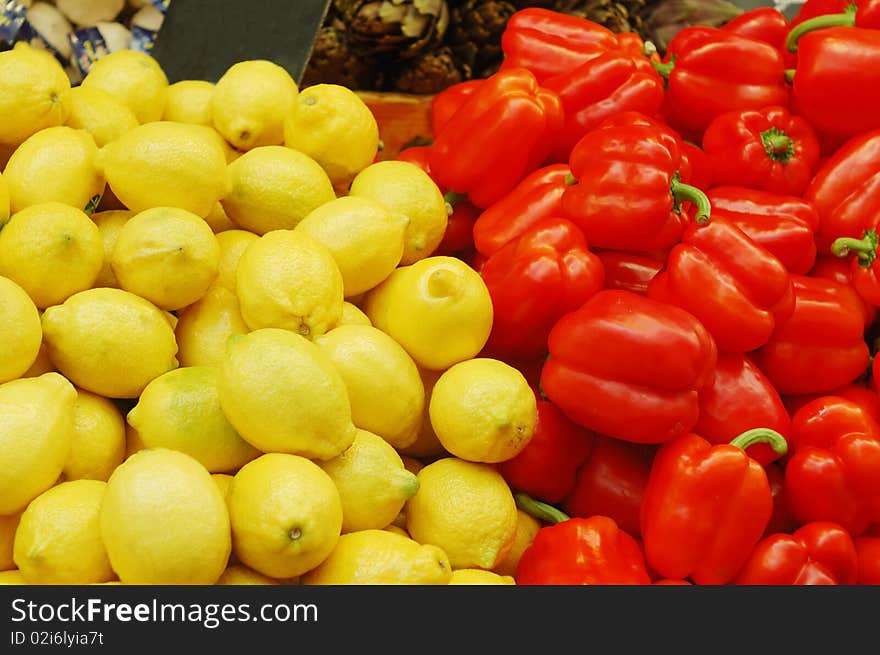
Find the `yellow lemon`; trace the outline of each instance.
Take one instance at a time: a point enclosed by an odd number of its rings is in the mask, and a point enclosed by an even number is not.
[[[434,458],[448,453],[438,438],[431,423],[429,409],[433,390],[436,383],[443,371],[427,369],[419,366],[419,371],[424,385],[426,401],[418,434],[415,441],[406,447],[400,449],[401,454],[416,458]]]
[[[0,514],[5,515],[22,511],[31,500],[56,483],[62,471],[69,452],[76,390],[70,382],[57,373],[48,373],[35,378],[23,378],[0,384]]]
[[[134,408],[128,413],[127,420],[137,431],[146,448],[167,448],[183,452],[197,460],[211,473],[235,470],[258,456],[259,452],[241,438],[226,418],[220,406],[218,395],[219,368],[203,366],[177,368],[156,378],[147,385]]]
[[[68,127],[86,130],[93,138],[99,148],[112,141],[138,126],[139,122],[133,111],[102,88],[78,86],[72,89],[69,96],[70,112],[65,123]]]
[[[343,304],[342,313],[339,320],[331,327],[331,329],[345,325],[353,325],[372,326],[372,324],[364,312],[351,302],[345,301]]]
[[[109,187],[126,208],[136,212],[156,207],[175,207],[189,211],[201,217],[207,216],[226,192],[226,157],[214,131],[202,126],[166,121],[159,121],[138,126],[100,149],[97,156],[97,164],[102,169]]]
[[[228,216],[238,227],[261,235],[273,230],[292,229],[313,210],[336,198],[330,179],[317,162],[300,152],[281,146],[265,146],[249,151],[228,165],[228,192],[221,202]]]
[[[12,569],[14,570],[0,571],[0,585],[26,585],[28,584],[21,572],[16,569]]]
[[[282,583],[277,579],[268,577],[246,566],[239,564],[227,566],[227,568],[216,583],[218,585],[279,585]]]
[[[227,356],[222,364],[219,388],[221,407],[231,423],[243,438],[261,451],[289,453],[324,460],[337,456],[351,444],[355,435],[355,428],[351,420],[351,409],[344,381],[330,359],[318,346],[301,336],[286,330],[267,328],[230,337]]]
[[[4,175],[9,188],[12,214],[39,203],[59,202],[91,213],[98,204],[106,182],[94,163],[98,149],[92,136],[86,131],[64,126],[58,126],[39,131],[31,136],[18,147],[7,164]]]
[[[156,60],[145,53],[128,49],[123,49],[104,55],[92,65],[82,82],[82,87],[103,89],[132,111],[141,124],[160,120],[164,110],[168,89],[168,79]]]
[[[216,83],[211,104],[213,123],[216,129],[238,150],[246,151],[260,146],[279,145],[284,142],[284,120],[298,94],[297,84],[285,69],[274,63],[264,60],[249,60],[236,63],[229,67]]]
[[[0,232],[0,273],[18,283],[28,294],[38,308],[43,309],[61,303],[77,292],[91,288],[101,269],[103,258],[103,243],[98,228],[82,210],[55,201],[31,206],[13,215]]]
[[[157,207],[137,213],[123,225],[117,237],[111,256],[111,267],[121,287],[146,299],[162,309],[171,311],[183,308],[199,300],[217,277],[220,257],[220,247],[212,230],[202,218],[188,211],[172,207]]]
[[[237,229],[235,225],[227,215],[221,203],[218,201],[210,213],[205,217],[205,221],[215,234],[225,231]]]
[[[443,256],[434,256],[397,269],[383,282],[367,294],[363,307],[374,326],[386,332],[401,344],[420,366],[431,369],[445,369],[456,363],[475,357],[483,348],[491,331],[493,316],[493,307],[489,292],[479,274],[460,259]]]
[[[108,210],[94,213],[91,218],[97,226],[101,235],[104,251],[102,267],[93,285],[95,287],[107,287],[118,288],[119,284],[111,266],[111,256],[117,239],[122,228],[129,219],[134,216],[134,212],[126,210]]]
[[[540,521],[518,508],[517,513],[517,526],[513,544],[503,559],[493,569],[498,575],[515,577],[518,563],[524,551],[531,545],[542,525]]]
[[[293,230],[278,230],[268,233],[246,247],[239,260],[236,273],[236,292],[240,302],[242,316],[251,330],[270,327],[287,329],[311,339],[324,333],[340,318],[344,299],[342,276],[329,250],[307,234]]]
[[[419,490],[406,504],[407,532],[419,543],[433,544],[443,549],[448,555],[453,568],[474,568],[493,569],[506,555],[514,541],[517,524],[517,509],[511,490],[499,472],[487,464],[469,462],[449,456],[424,467],[418,474]]]
[[[8,278],[0,276],[0,335],[2,335],[3,346],[0,350],[0,384],[24,375],[34,363],[40,350],[42,341],[42,332],[39,313],[32,300],[21,286]]]
[[[382,529],[384,530],[407,538],[410,538],[409,534],[402,528],[395,524],[391,524]]]
[[[15,535],[21,516],[21,512],[5,515],[0,515],[0,571],[5,571],[15,568],[13,556],[13,547]]]
[[[125,455],[126,441],[124,420],[117,406],[108,399],[78,388],[74,411],[74,417],[70,451],[63,470],[63,475],[66,480],[74,480],[85,479],[106,481],[118,465],[122,463]]]
[[[22,515],[14,543],[14,559],[17,567],[29,584],[87,584],[103,582],[115,579],[101,536],[99,516],[107,485],[103,480],[77,480],[59,484],[46,491],[32,501]]]
[[[448,584],[451,574],[450,560],[441,548],[431,545],[421,545],[412,539],[389,531],[371,529],[342,535],[330,555],[318,566],[302,576],[302,584],[309,585],[442,585]]]
[[[145,447],[139,435],[135,429],[126,423],[126,453],[125,458],[126,460],[131,457],[135,453],[145,449]]]
[[[81,388],[109,398],[136,398],[150,381],[178,365],[175,357],[177,349],[173,328],[162,311],[139,296],[120,289],[99,288],[81,292],[72,296],[61,305],[49,308],[43,314],[42,325],[51,360],[58,370]]]
[[[347,187],[355,175],[372,163],[378,151],[379,141],[379,131],[376,119],[372,112],[359,96],[347,87],[335,84],[317,84],[304,89],[296,99],[284,122],[284,145],[305,153],[317,161],[328,174],[334,185],[341,188]]]
[[[296,230],[306,232],[326,246],[333,256],[343,277],[344,295],[350,298],[371,289],[387,278],[399,263],[403,252],[406,219],[399,215],[393,214],[376,202],[369,199],[346,196],[329,202],[315,209],[297,225]]]
[[[342,522],[342,507],[338,492],[332,480],[318,465],[306,458],[289,454],[272,453],[263,455],[244,466],[235,476],[230,487],[228,501],[232,528],[234,552],[241,562],[260,573],[275,578],[288,578],[298,576],[320,564],[331,552],[339,539]]]
[[[400,264],[408,265],[429,256],[436,250],[443,238],[448,222],[446,203],[438,187],[423,169],[409,162],[389,160],[375,163],[365,168],[353,179],[348,195],[369,198],[378,202],[406,220],[405,245]]]
[[[0,116],[4,117],[0,125],[0,143],[17,145],[41,129],[62,125],[66,119],[69,111],[70,80],[62,67],[56,59],[20,40],[11,50],[0,52],[0,77],[3,81],[0,91]]]
[[[431,423],[438,438],[448,452],[459,458],[477,462],[496,463],[511,459],[521,452],[532,438],[537,420],[537,409],[535,395],[522,373],[512,366],[493,358],[476,358],[455,364],[441,375],[432,392],[429,409]]]
[[[382,529],[389,525],[401,511],[406,501],[417,493],[418,483],[416,476],[405,469],[402,460],[393,447],[380,437],[370,432],[358,429],[352,444],[338,456],[321,464],[321,468],[330,476],[339,491],[343,510],[342,533],[371,529]]]
[[[136,453],[118,467],[109,480],[100,513],[100,529],[113,569],[123,584],[214,584],[226,568],[231,550],[230,523],[225,501],[209,473],[194,459],[180,452],[166,449],[150,449]]]
[[[178,320],[175,333],[179,350],[177,356],[181,366],[221,366],[226,356],[226,348],[229,337],[236,334],[245,334],[250,331],[242,318],[238,300],[234,293],[223,287],[211,287],[201,299],[178,312]]]
[[[211,104],[214,92],[214,86],[211,82],[200,80],[183,80],[172,84],[168,88],[167,97],[162,120],[213,126],[213,120]]]
[[[48,346],[44,340],[40,346],[38,354],[32,365],[21,377],[37,377],[48,372],[57,372],[49,357]]]
[[[0,225],[6,222],[10,214],[10,198],[8,185],[1,172],[0,175]],[[5,167],[5,163],[0,164],[0,172]]]
[[[450,580],[448,584],[453,585],[516,585],[515,581],[513,577],[508,575],[503,576],[493,572],[481,569],[466,568],[453,570]]]
[[[416,365],[401,346],[381,330],[369,326],[345,325],[334,329],[315,339],[315,343],[326,353],[345,382],[351,406],[352,420],[356,426],[379,435],[394,447],[404,447],[412,443],[417,435],[425,405],[424,388]]]
[[[247,246],[258,240],[259,236],[249,231],[237,229],[228,229],[215,234],[220,248],[220,260],[218,268],[218,275],[214,282],[214,286],[221,286],[236,294],[236,275],[240,258]]]
[[[217,486],[225,500],[227,497],[229,488],[233,479],[233,474],[217,473],[211,475],[212,478],[217,485]]]

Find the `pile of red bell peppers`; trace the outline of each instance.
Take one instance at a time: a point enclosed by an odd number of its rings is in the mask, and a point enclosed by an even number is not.
[[[880,360],[876,360],[880,282],[880,0],[809,0],[790,24],[775,8],[749,10],[721,28],[687,27],[678,33],[662,56],[633,33],[616,33],[584,19],[531,7],[513,15],[502,38],[505,63],[491,78],[455,85],[433,99],[433,144],[404,150],[399,157],[422,166],[446,194],[450,210],[449,229],[438,253],[460,257],[480,271],[494,303],[494,325],[484,353],[518,366],[532,383],[538,400],[537,432],[521,454],[497,466],[525,510],[545,523],[519,562],[518,584],[880,584]]]

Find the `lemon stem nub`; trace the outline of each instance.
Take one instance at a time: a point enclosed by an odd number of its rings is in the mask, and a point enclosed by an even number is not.
[[[295,541],[302,537],[302,532],[299,527],[295,527],[290,530],[288,534],[291,540]]]

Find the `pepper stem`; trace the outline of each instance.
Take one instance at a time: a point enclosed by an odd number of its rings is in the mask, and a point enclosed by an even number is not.
[[[859,265],[864,268],[870,267],[877,257],[877,250],[880,245],[880,237],[875,229],[870,229],[865,231],[862,239],[856,239],[848,237],[842,237],[835,240],[831,246],[831,252],[834,256],[842,258],[847,256],[852,252],[856,252]]]
[[[794,154],[794,141],[783,131],[776,128],[771,128],[761,133],[761,138],[766,151],[771,160],[780,162],[786,164]]]
[[[786,82],[791,83],[793,83],[795,76],[796,73],[796,69],[786,69],[784,75]]]
[[[851,27],[855,26],[856,8],[856,4],[851,4],[841,13],[820,15],[804,21],[793,28],[786,37],[785,45],[787,50],[791,52],[796,52],[799,38],[806,33],[825,28],[840,26],[847,26]]]
[[[568,173],[564,181],[566,186],[572,186],[578,184],[578,180],[577,179],[572,173]]]
[[[517,507],[531,516],[547,523],[552,524],[556,524],[570,519],[570,517],[555,507],[546,503],[535,500],[525,493],[519,492],[514,495],[515,500]]]
[[[669,62],[664,63],[651,60],[650,62],[655,69],[659,74],[659,75],[665,79],[668,79],[671,73],[675,66],[673,57]]]
[[[788,450],[788,446],[784,437],[777,432],[769,428],[754,428],[743,433],[730,442],[730,445],[746,450],[750,446],[761,443],[768,443],[774,451],[781,456],[785,455]]]
[[[705,193],[696,187],[681,182],[677,171],[673,176],[670,186],[676,209],[680,206],[682,202],[687,201],[693,202],[697,207],[698,211],[694,218],[698,225],[705,225],[710,221],[711,205],[709,200]]]
[[[450,190],[444,195],[444,199],[446,203],[453,207],[461,200],[465,198],[467,194],[461,194]]]

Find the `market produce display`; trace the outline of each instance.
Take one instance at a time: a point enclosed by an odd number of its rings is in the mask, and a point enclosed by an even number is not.
[[[723,24],[684,26],[659,50],[636,27],[615,29],[552,6],[517,8],[503,24],[497,71],[448,86],[431,101],[432,140],[380,161],[382,126],[352,87],[328,82],[300,85],[270,60],[246,60],[231,66],[216,84],[189,79],[171,85],[156,60],[131,48],[104,54],[75,85],[52,53],[20,41],[0,58],[0,584],[845,585],[880,583],[880,456],[878,218],[872,211],[880,166],[880,124],[870,107],[873,69],[855,69],[880,42],[865,16],[810,0],[794,21],[765,6]],[[340,2],[367,48],[426,48],[435,41],[446,3],[399,3],[381,35],[363,20],[382,3]]]

